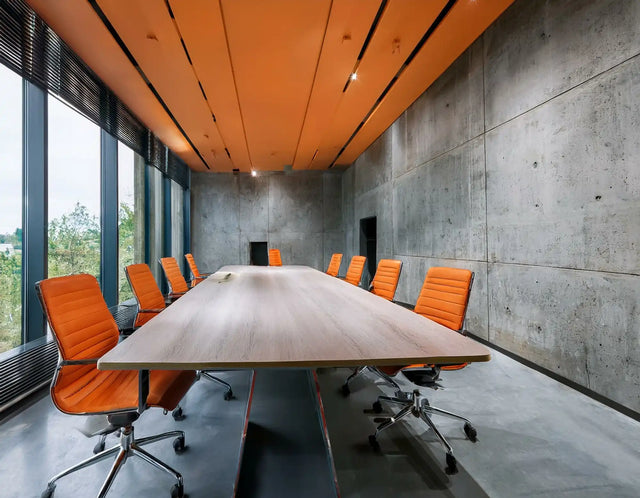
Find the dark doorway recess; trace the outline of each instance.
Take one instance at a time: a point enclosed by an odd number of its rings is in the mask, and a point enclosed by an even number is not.
[[[267,266],[268,264],[268,257],[267,242],[250,242],[250,265]]]
[[[376,269],[377,231],[377,221],[376,217],[369,217],[360,220],[360,255],[366,256],[367,262],[363,273],[362,282],[363,286],[367,289],[372,279]]]

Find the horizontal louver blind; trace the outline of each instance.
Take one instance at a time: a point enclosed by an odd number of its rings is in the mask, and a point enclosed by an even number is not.
[[[61,98],[89,119],[114,136],[143,157],[146,161],[184,186],[184,178],[189,176],[188,167],[182,161],[167,172],[167,148],[127,108],[117,97],[69,47],[21,0],[0,0],[0,62],[36,85]]]

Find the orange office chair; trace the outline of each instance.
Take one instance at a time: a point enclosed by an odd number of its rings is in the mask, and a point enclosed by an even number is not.
[[[450,445],[430,418],[436,413],[464,421],[464,432],[472,443],[476,441],[477,432],[468,419],[458,415],[430,405],[428,399],[422,395],[417,388],[411,392],[403,392],[391,377],[400,371],[409,381],[418,386],[436,388],[435,380],[438,380],[441,365],[411,365],[406,366],[377,367],[376,371],[398,389],[395,396],[379,396],[377,401],[373,404],[373,409],[377,414],[383,410],[380,400],[402,406],[401,410],[390,418],[376,419],[380,424],[373,435],[369,436],[369,442],[375,450],[379,449],[378,434],[409,414],[419,417],[430,427],[446,451],[447,473],[457,473],[457,463]],[[471,270],[439,267],[431,267],[428,272],[416,304],[414,311],[453,330],[462,331],[474,275]],[[461,368],[455,364],[455,368]]]
[[[279,249],[269,249],[269,250],[268,254],[269,266],[282,266],[281,254]]]
[[[172,300],[175,300],[185,294],[189,289],[189,287],[181,272],[176,260],[174,257],[164,257],[159,260],[169,285],[169,293],[168,297]]]
[[[341,263],[343,254],[338,253],[334,253],[332,256],[326,272],[328,275],[336,277],[338,276]]]
[[[140,327],[166,308],[165,301],[147,264],[135,264],[125,267],[125,273],[130,284],[137,302],[138,308],[134,326],[136,328]],[[202,376],[225,387],[224,399],[229,400],[234,396],[230,384],[206,371],[198,371],[198,378]],[[178,418],[183,414],[180,408],[173,416]]]
[[[382,259],[379,263],[374,277],[369,288],[370,292],[390,301],[393,301],[399,280],[402,267],[402,262],[398,260]],[[350,393],[349,383],[366,369],[370,370],[375,373],[377,373],[376,367],[358,366],[353,372],[345,381],[341,388],[343,395],[348,396]]]
[[[187,262],[191,272],[192,278],[191,283],[192,288],[212,274],[210,273],[200,273],[193,257],[194,256],[190,253],[185,254],[185,258]]]
[[[79,415],[106,414],[110,425],[101,434],[120,431],[120,441],[118,445],[103,451],[58,474],[51,479],[41,497],[46,498],[53,496],[57,480],[69,474],[91,465],[110,456],[117,455],[113,464],[98,494],[100,498],[106,495],[117,473],[128,457],[136,456],[174,476],[177,482],[172,489],[172,497],[184,497],[183,480],[181,474],[143,449],[142,445],[173,437],[175,451],[179,453],[185,450],[185,436],[183,431],[174,431],[138,439],[134,437],[133,422],[138,419],[144,408],[144,404],[139,408],[138,390],[139,376],[138,371],[99,371],[96,366],[97,360],[117,344],[119,337],[117,326],[106,305],[95,277],[85,274],[74,275],[47,279],[36,283],[36,290],[59,350],[60,358],[56,372],[51,384],[51,397],[57,408],[64,413]],[[195,371],[150,371],[146,406],[173,410],[189,389],[195,379]]]
[[[369,290],[373,293],[390,301],[393,301],[399,280],[402,267],[402,261],[389,259],[380,259],[376,272],[370,286]]]
[[[364,269],[366,261],[366,257],[362,256],[353,256],[350,263],[344,280],[356,286],[359,286]]]

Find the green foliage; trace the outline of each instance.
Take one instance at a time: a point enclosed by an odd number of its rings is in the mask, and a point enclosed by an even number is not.
[[[48,277],[61,276],[76,273],[89,273],[99,278],[100,266],[100,226],[98,218],[90,214],[85,206],[77,203],[72,211],[53,220],[49,224],[48,257]],[[18,228],[14,234],[0,234],[0,243],[13,244],[17,252],[10,256],[0,253],[0,353],[21,344],[21,284],[22,258],[20,249],[22,245],[22,230]],[[134,248],[135,222],[133,208],[121,203],[119,213],[119,300],[123,301],[133,296],[124,271],[124,267],[134,262]]]
[[[48,264],[48,276],[51,277],[67,275],[75,273],[89,273],[99,278],[100,266],[100,225],[97,217],[90,214],[87,208],[77,203],[72,213],[65,214],[49,223]]]
[[[133,294],[124,272],[124,268],[129,265],[134,263],[134,249],[135,221],[134,212],[131,206],[121,203],[119,213],[119,301],[121,302],[133,297]]]
[[[8,350],[21,344],[21,254],[19,253],[10,256],[0,253],[0,352]]]

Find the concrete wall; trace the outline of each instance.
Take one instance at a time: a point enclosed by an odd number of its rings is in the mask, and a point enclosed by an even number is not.
[[[307,172],[287,174],[266,174],[261,176],[203,173],[192,174],[191,216],[192,228],[192,253],[203,271],[210,272],[229,264],[250,264],[249,242],[267,241],[269,248],[280,248],[283,264],[303,264],[325,271],[332,253],[343,251],[344,235],[342,219],[342,189],[341,172]]]
[[[346,259],[358,252],[360,218],[378,216],[378,258],[396,257],[405,263],[396,298],[414,303],[428,267],[436,265],[467,267],[477,272],[468,315],[468,330],[634,410],[640,409],[640,1],[519,0],[436,81],[342,176]]]

